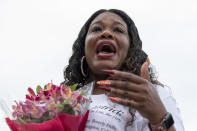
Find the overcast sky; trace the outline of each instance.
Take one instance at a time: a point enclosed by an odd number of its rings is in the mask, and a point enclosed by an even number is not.
[[[141,38],[143,42],[143,49],[147,52],[152,63],[156,68],[159,73],[159,80],[170,87],[180,109],[186,131],[196,131],[197,103],[197,94],[196,96],[197,88],[196,70],[197,64],[197,42],[196,38],[197,30],[197,0],[129,0],[125,1],[121,0],[80,0],[78,1],[74,0],[70,1],[66,0],[0,0],[0,98],[5,99],[10,106],[10,101],[23,99],[28,86],[34,87],[39,84],[43,85],[53,80],[53,84],[58,84],[63,81],[63,69],[67,63],[72,51],[72,45],[78,34],[82,26],[92,13],[99,9],[104,8],[108,9],[113,8],[121,9],[129,14],[136,24]],[[0,130],[6,131],[9,130],[3,119],[4,113],[0,112]]]

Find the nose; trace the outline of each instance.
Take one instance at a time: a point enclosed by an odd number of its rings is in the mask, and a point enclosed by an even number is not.
[[[106,30],[102,32],[104,33],[101,34],[101,38],[106,39],[113,39],[113,34],[110,32],[112,31]]]

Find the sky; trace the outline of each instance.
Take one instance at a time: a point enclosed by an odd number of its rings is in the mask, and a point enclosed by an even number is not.
[[[151,63],[156,67],[158,74],[158,79],[163,83],[169,87],[172,94],[177,102],[186,131],[196,131],[197,104],[195,101],[197,98],[196,94],[197,90],[196,76],[197,72],[196,68],[197,66],[197,42],[196,38],[197,30],[197,0],[120,0],[99,0],[95,1],[91,0],[73,0],[71,1],[61,0],[0,0],[0,104],[6,104],[10,108],[13,101],[24,99],[26,92],[28,86],[34,88],[38,85],[43,85],[52,81],[55,85],[63,81],[63,69],[68,63],[69,58],[72,53],[72,45],[78,34],[82,26],[89,17],[93,13],[99,9],[107,9],[114,8],[123,10],[132,18],[136,25],[143,43],[143,49],[149,56]],[[7,115],[2,111],[0,111],[0,130],[10,131],[4,120]]]

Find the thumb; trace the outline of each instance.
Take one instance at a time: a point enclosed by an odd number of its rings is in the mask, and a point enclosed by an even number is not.
[[[150,81],[150,78],[148,69],[150,62],[149,58],[147,58],[147,59],[143,64],[141,67],[141,72],[140,76],[145,79],[149,81]]]

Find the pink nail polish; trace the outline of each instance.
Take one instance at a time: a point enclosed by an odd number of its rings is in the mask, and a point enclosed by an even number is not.
[[[109,97],[110,100],[115,102],[119,102],[119,99],[115,97]]]
[[[101,86],[109,86],[111,84],[110,80],[105,80],[103,81],[97,81],[97,84]]]
[[[107,91],[111,91],[111,87],[100,86],[99,88],[103,89]]]

